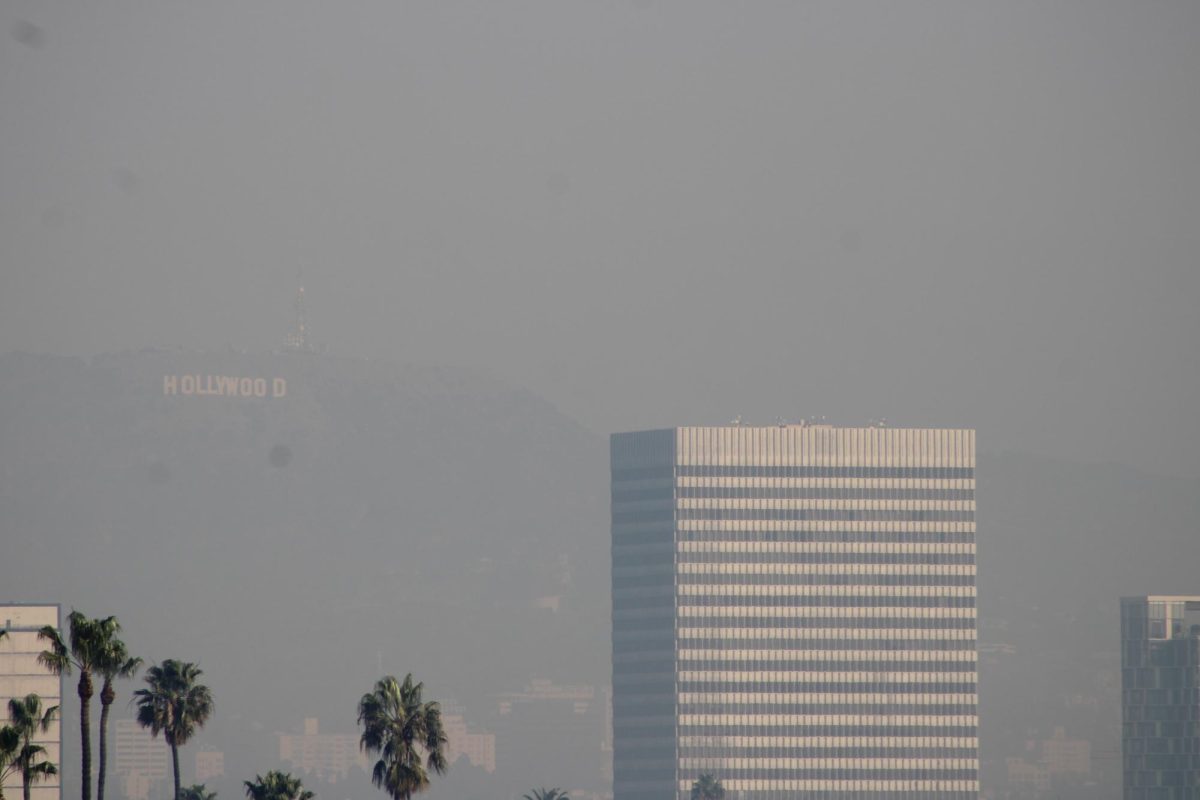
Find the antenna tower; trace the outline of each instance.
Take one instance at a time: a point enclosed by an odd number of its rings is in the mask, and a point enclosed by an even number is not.
[[[311,349],[307,335],[307,323],[304,299],[304,287],[301,279],[298,285],[294,303],[295,313],[295,321],[293,330],[285,339],[285,348],[296,351],[307,351]]]

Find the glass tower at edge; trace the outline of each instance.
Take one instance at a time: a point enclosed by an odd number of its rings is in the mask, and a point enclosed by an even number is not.
[[[721,780],[730,797],[750,800],[803,797],[974,800],[978,795],[975,519],[975,437],[974,431],[791,426],[688,427],[611,436],[612,516],[614,800],[688,798],[693,780],[707,772]]]
[[[1192,800],[1200,796],[1200,596],[1159,595],[1121,598],[1123,795],[1126,800]]]

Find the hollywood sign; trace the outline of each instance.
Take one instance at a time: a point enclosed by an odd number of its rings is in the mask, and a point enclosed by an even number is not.
[[[252,398],[281,398],[287,394],[287,380],[281,377],[263,378],[216,375],[185,374],[181,375],[163,375],[163,396],[218,396]]]

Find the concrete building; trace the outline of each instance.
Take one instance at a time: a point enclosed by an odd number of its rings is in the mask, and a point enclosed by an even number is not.
[[[615,434],[611,439],[612,513],[614,800],[686,799],[697,776],[711,772],[740,800],[777,800],[796,797],[976,800],[978,792],[975,518],[975,436],[971,430],[914,430],[796,425],[761,427],[734,425]]]
[[[443,713],[442,718],[443,729],[447,738],[447,760],[451,765],[464,755],[472,766],[480,767],[489,773],[494,773],[496,768],[496,740],[494,735],[483,731],[473,731],[460,710],[455,709],[448,713]]]
[[[225,776],[224,761],[224,752],[208,748],[204,748],[197,751],[195,755],[195,781],[199,784],[211,779]]]
[[[502,694],[497,699],[497,715],[489,727],[496,731],[496,766],[505,780],[518,775],[523,782],[536,773],[544,785],[569,789],[571,798],[605,790],[608,784],[605,769],[606,706],[602,693],[589,685],[565,685],[539,678],[532,680],[522,691]]]
[[[1030,741],[1026,743],[1027,750],[1032,750],[1036,747],[1041,756],[1035,763],[1021,757],[1006,758],[1007,778],[1010,788],[1019,789],[1024,795],[1036,798],[1056,798],[1062,796],[1062,791],[1084,785],[1091,775],[1091,743],[1086,740],[1069,738],[1064,727],[1054,727],[1052,736],[1037,743]]]
[[[37,655],[47,648],[47,642],[38,639],[37,633],[45,624],[58,628],[60,624],[60,608],[56,605],[0,604],[0,626],[8,633],[0,642],[0,725],[9,724],[9,699],[22,698],[31,693],[39,695],[44,710],[61,704],[62,680],[37,663]],[[46,749],[46,759],[58,765],[61,773],[61,713],[47,732],[37,734],[34,741]],[[59,800],[61,793],[60,776],[54,776],[33,785],[31,800]],[[21,797],[20,775],[12,775],[3,785],[4,794],[9,797]]]
[[[293,769],[316,776],[321,781],[332,783],[347,777],[353,765],[365,771],[369,769],[366,756],[360,751],[358,734],[320,734],[317,718],[305,718],[303,734],[279,734],[279,759],[288,763]]]
[[[153,793],[173,782],[170,749],[161,736],[156,737],[151,734],[150,730],[141,726],[133,719],[118,719],[113,725],[113,773],[119,777],[127,800],[146,800]]]
[[[1200,596],[1141,596],[1121,599],[1123,750],[1124,800],[1192,800],[1200,796]]]
[[[1042,762],[1050,775],[1055,776],[1086,777],[1091,773],[1091,743],[1086,740],[1067,737],[1065,727],[1055,727],[1052,737],[1041,742]]]

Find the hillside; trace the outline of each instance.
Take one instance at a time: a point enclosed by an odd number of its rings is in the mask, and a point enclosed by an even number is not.
[[[238,778],[274,766],[274,732],[316,715],[328,732],[353,730],[355,701],[381,672],[416,673],[435,697],[452,698],[485,723],[499,693],[516,691],[534,677],[602,686],[609,680],[607,443],[528,392],[467,372],[304,354],[201,353],[154,350],[84,360],[17,354],[0,356],[0,599],[52,601],[122,618],[133,650],[151,659],[174,657],[200,661],[217,696],[218,715],[201,737],[226,751],[228,773]],[[1149,475],[1117,465],[1081,464],[985,450],[980,461],[980,578],[982,741],[985,787],[1002,797],[1005,757],[1028,755],[1027,742],[1048,737],[1056,725],[1094,744],[1096,785],[1062,788],[1062,797],[1114,798],[1119,740],[1118,598],[1123,594],[1200,591],[1200,487],[1196,481]],[[482,779],[462,777],[453,796],[473,798]]]
[[[535,674],[565,683],[607,683],[607,444],[528,393],[467,373],[307,354],[200,353],[156,350],[80,359],[9,354],[0,359],[0,598],[62,602],[64,608],[119,615],[134,651],[152,659],[175,657],[200,661],[217,698],[219,714],[203,737],[223,746],[235,773],[263,769],[261,758],[273,758],[274,732],[316,715],[326,730],[353,730],[355,701],[382,672],[414,672],[437,697],[453,697],[480,717],[496,692],[518,690]],[[236,753],[253,754],[260,762],[241,764]],[[224,392],[198,395],[197,384]]]

